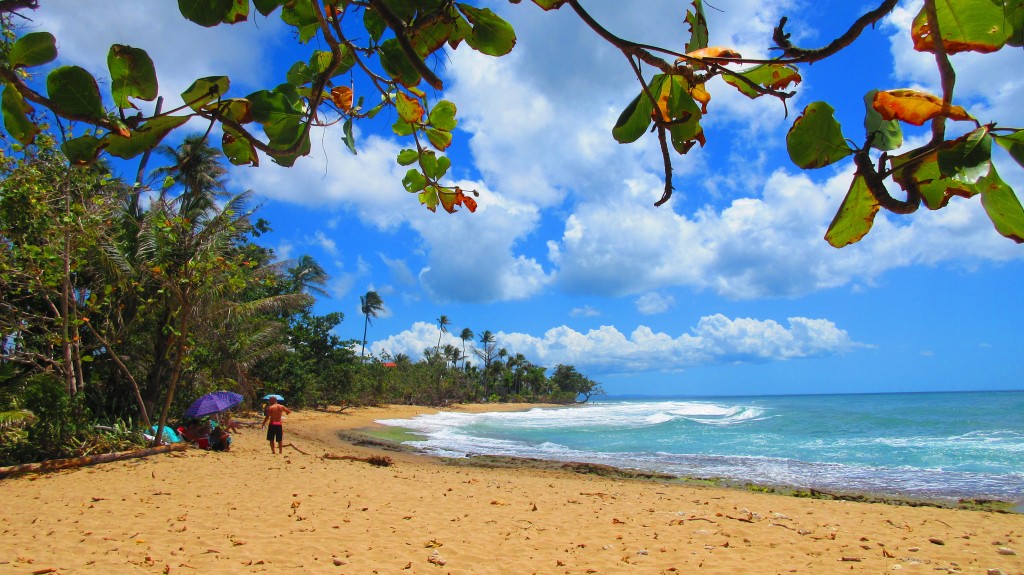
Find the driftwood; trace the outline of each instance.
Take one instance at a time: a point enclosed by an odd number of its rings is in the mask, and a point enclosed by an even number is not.
[[[322,459],[338,460],[348,460],[365,462],[375,466],[388,467],[393,465],[393,461],[390,457],[377,455],[366,457],[360,457],[349,455],[338,455],[330,453],[325,453],[322,457]]]
[[[80,467],[102,463],[134,458],[144,457],[161,453],[168,453],[174,451],[181,451],[187,449],[188,445],[179,443],[126,452],[116,452],[73,458],[52,460],[36,463],[23,464],[4,467],[0,467],[0,479],[31,472],[47,472]]]
[[[282,444],[281,449],[283,450],[284,447],[290,447],[303,454],[304,455],[310,455],[309,453],[304,451],[296,446],[292,443]]]

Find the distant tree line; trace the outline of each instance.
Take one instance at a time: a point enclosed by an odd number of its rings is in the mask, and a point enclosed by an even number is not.
[[[464,329],[462,349],[440,343],[449,320],[442,315],[438,343],[415,361],[402,355],[375,357],[365,355],[366,332],[384,304],[376,291],[362,296],[363,341],[342,339],[335,334],[343,313],[314,314],[315,296],[326,296],[327,274],[311,256],[279,262],[272,251],[255,243],[270,227],[250,201],[250,193],[232,194],[225,188],[221,151],[210,147],[203,136],[190,136],[179,147],[157,149],[168,165],[146,172],[148,157],[141,163],[136,183],[124,182],[105,165],[75,166],[59,149],[58,137],[42,132],[30,146],[0,141],[0,465],[108,451],[138,440],[138,429],[176,423],[190,403],[203,394],[222,389],[240,392],[254,408],[265,393],[279,393],[294,407],[403,403],[442,405],[454,402],[497,401],[573,402],[600,392],[599,386],[569,366],[558,366],[550,376],[523,356],[499,348],[491,332],[485,331],[473,352],[480,363],[467,362],[465,344],[473,332]]]

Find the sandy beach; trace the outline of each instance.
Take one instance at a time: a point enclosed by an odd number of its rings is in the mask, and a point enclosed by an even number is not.
[[[195,449],[45,474],[32,474],[0,480],[5,505],[0,542],[0,574],[158,573],[169,574],[303,573],[359,575],[384,574],[799,573],[1024,573],[1024,515],[806,499],[739,490],[604,478],[561,471],[447,466],[432,458],[350,445],[336,437],[339,430],[367,428],[377,419],[410,417],[435,410],[419,406],[350,409],[339,413],[298,411],[285,418],[285,454],[272,455],[258,424],[236,433],[231,452],[219,453]],[[324,455],[361,457],[389,456],[394,464],[386,468],[355,459],[327,459]],[[492,410],[496,406],[454,406],[455,410]]]

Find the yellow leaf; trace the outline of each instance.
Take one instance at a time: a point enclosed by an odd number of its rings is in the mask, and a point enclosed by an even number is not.
[[[698,84],[690,89],[690,94],[693,99],[701,104],[701,110],[702,114],[707,114],[707,105],[711,98],[710,94],[706,89],[704,84]]]
[[[876,94],[872,104],[873,108],[886,120],[894,119],[918,126],[937,117],[944,117],[954,120],[968,120],[972,118],[961,106],[951,106],[944,112],[942,99],[934,95],[916,90],[904,89],[880,91]]]

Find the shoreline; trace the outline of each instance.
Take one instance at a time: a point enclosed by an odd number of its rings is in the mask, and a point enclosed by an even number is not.
[[[802,574],[879,573],[899,570],[1024,574],[1024,515],[792,497],[712,486],[623,479],[559,469],[453,466],[427,455],[345,443],[337,433],[375,427],[376,419],[400,419],[439,410],[412,406],[387,406],[328,412],[298,410],[285,418],[285,454],[272,455],[255,416],[235,418],[242,424],[229,452],[186,451],[0,480],[7,504],[0,532],[0,572],[6,575],[121,573],[218,575],[299,573],[342,575],[398,573],[413,575],[507,575],[613,573],[797,573]],[[371,458],[384,455],[390,465],[375,465]],[[455,412],[479,408],[455,405]]]
[[[574,461],[494,454],[467,454],[463,457],[442,456],[403,442],[421,441],[424,436],[409,428],[380,424],[375,421],[366,427],[339,432],[339,439],[358,445],[374,447],[389,451],[400,450],[437,460],[445,465],[506,468],[511,469],[562,469],[583,474],[594,474],[623,479],[639,479],[686,485],[698,485],[741,490],[800,498],[878,503],[901,506],[944,508],[1024,514],[1024,502],[983,497],[930,497],[891,492],[836,488],[825,489],[775,483],[765,483],[725,477],[681,476],[649,469],[622,467],[582,461]],[[521,411],[537,408],[563,408],[571,406],[544,404],[458,404],[451,410],[475,413]],[[417,415],[445,410],[424,408]],[[388,419],[409,419],[408,416]]]

